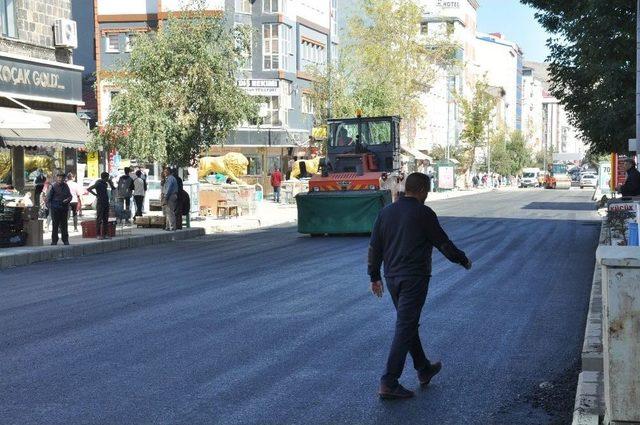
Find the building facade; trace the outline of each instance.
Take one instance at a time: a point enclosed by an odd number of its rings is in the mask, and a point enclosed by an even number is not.
[[[36,166],[43,167],[47,173],[76,171],[79,150],[83,148],[88,138],[88,129],[75,113],[83,104],[81,82],[83,67],[73,64],[73,51],[76,44],[75,24],[72,20],[71,0],[0,0],[0,153],[11,161],[11,175],[0,176],[0,179],[20,190],[30,189],[30,175]]]
[[[536,77],[532,68],[525,66],[523,69],[523,90],[522,123],[522,132],[530,147],[535,152],[540,152],[543,148],[542,144],[544,135],[543,112],[543,99],[544,83]]]
[[[314,107],[309,96],[312,84],[308,71],[310,66],[324,66],[334,57],[338,41],[337,30],[337,0],[207,0],[207,12],[223,14],[230,25],[251,27],[251,53],[238,76],[238,84],[250,95],[259,97],[260,111],[260,124],[245,123],[231,133],[224,146],[214,146],[207,154],[220,155],[230,151],[241,152],[250,159],[248,174],[257,182],[266,186],[269,172],[276,167],[283,167],[292,156],[306,152],[314,123]],[[97,77],[96,93],[98,123],[102,124],[108,115],[111,100],[120,90],[109,81],[109,73],[118,69],[118,64],[128,59],[136,33],[143,31],[153,31],[167,14],[179,9],[179,0],[94,0],[93,22],[83,22],[81,26],[93,32],[95,41],[94,59],[89,55],[83,55],[84,60],[94,60]],[[84,4],[87,0],[73,0]]]
[[[498,33],[490,34],[478,33],[476,39],[476,48],[477,70],[480,78],[485,78],[490,86],[498,87],[504,89],[505,114],[497,119],[503,122],[506,128],[512,131],[517,130],[522,130],[523,83],[522,79],[523,59],[523,52],[517,44],[508,40],[502,35]]]
[[[437,0],[421,0],[420,4],[423,10],[422,27],[422,32],[429,37],[442,38],[454,41],[457,47],[456,51],[457,67],[447,68],[442,67],[437,70],[437,77],[431,89],[421,97],[425,112],[424,118],[417,125],[414,144],[416,149],[429,151],[436,146],[457,145],[462,125],[462,117],[454,95],[456,92],[468,97],[475,80],[474,66],[476,59],[476,52],[475,43],[477,28],[477,12],[479,5],[476,0],[447,1]]]

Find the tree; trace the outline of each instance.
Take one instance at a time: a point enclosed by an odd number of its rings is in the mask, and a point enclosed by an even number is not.
[[[506,149],[510,158],[510,166],[507,175],[516,175],[520,173],[522,169],[530,165],[532,160],[533,154],[532,150],[527,145],[525,137],[521,131],[512,132],[506,145]]]
[[[439,66],[451,66],[454,62],[454,45],[447,40],[429,36],[421,32],[422,11],[419,5],[413,0],[358,0],[359,14],[350,18],[341,39],[344,43],[341,47],[340,56],[333,64],[308,70],[314,79],[313,95],[317,123],[324,124],[329,114],[333,117],[354,116],[356,108],[361,108],[366,116],[387,115],[400,115],[405,124],[414,122],[424,113],[421,96],[429,90],[436,77]]]
[[[591,150],[595,153],[624,152],[628,149],[627,140],[635,136],[635,45],[636,2],[627,0],[612,0],[608,1],[594,0],[520,0],[525,4],[533,6],[541,11],[535,15],[541,24],[554,35],[547,43],[551,50],[549,68],[552,86],[551,92],[567,108],[572,122],[589,142]]]
[[[255,117],[255,101],[237,86],[236,75],[248,49],[248,35],[242,27],[232,28],[226,24],[221,16],[208,16],[205,12],[205,0],[191,0],[182,12],[171,14],[166,22],[161,23],[157,32],[137,37],[130,58],[110,79],[120,89],[120,94],[112,101],[110,113],[103,127],[96,131],[90,148],[116,149],[126,156],[146,161],[156,161],[182,166],[194,163],[201,152],[211,145],[224,142],[229,132],[244,120]]]
[[[460,135],[460,140],[465,143],[468,153],[465,157],[466,162],[464,168],[471,171],[474,167],[477,149],[486,145],[487,141],[487,135],[493,112],[496,105],[496,98],[488,91],[489,87],[487,82],[483,80],[478,80],[475,85],[472,97],[469,99],[459,94],[455,96],[460,107],[463,119],[464,127]]]

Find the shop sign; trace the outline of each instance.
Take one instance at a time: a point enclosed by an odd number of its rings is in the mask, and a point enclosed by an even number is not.
[[[459,9],[460,7],[460,1],[439,0],[438,0],[437,3],[437,7],[446,8],[452,8]]]
[[[0,92],[15,98],[50,101],[71,104],[82,104],[82,69],[72,69],[35,62],[30,60],[0,56]]]
[[[455,185],[454,172],[454,166],[438,166],[438,189],[454,189]]]
[[[89,152],[87,155],[87,177],[91,179],[99,179],[99,156],[98,152]]]
[[[237,81],[238,87],[242,88],[248,94],[254,96],[280,96],[280,81],[276,79],[239,79]]]

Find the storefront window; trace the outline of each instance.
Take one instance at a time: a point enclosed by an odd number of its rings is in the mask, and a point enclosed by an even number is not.
[[[15,12],[14,4],[15,0],[0,0],[0,34],[4,36],[11,37],[17,37],[16,25]]]
[[[282,164],[281,157],[279,156],[269,156],[267,159],[267,172],[272,173],[276,168],[280,168],[282,171]]]
[[[247,169],[247,175],[262,175],[263,171],[262,156],[258,155],[245,155],[249,162]]]

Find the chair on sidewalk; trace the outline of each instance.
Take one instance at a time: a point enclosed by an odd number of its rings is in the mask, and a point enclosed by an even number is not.
[[[238,205],[234,204],[230,204],[225,200],[217,200],[217,218],[223,217],[224,218],[228,218],[232,216],[239,217]]]

